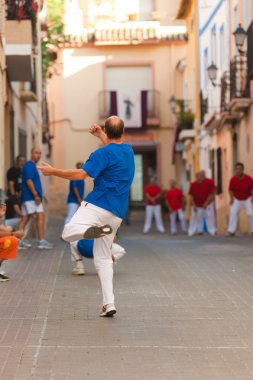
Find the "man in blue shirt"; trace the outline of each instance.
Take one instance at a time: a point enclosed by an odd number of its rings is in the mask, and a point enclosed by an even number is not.
[[[113,281],[113,263],[111,250],[111,246],[115,235],[124,217],[128,207],[129,192],[134,176],[134,156],[133,151],[130,145],[123,143],[124,121],[114,115],[106,119],[104,131],[97,125],[92,125],[89,130],[91,134],[99,138],[105,145],[93,152],[81,169],[65,170],[55,168],[45,163],[39,168],[44,175],[54,175],[61,178],[70,179],[84,179],[89,176],[94,178],[94,189],[86,198],[77,211],[69,223],[65,225],[62,236],[65,241],[73,242],[82,239],[95,239],[94,244],[94,262],[101,284],[103,296],[103,306],[100,315],[102,317],[111,317],[117,312],[114,304]]]
[[[67,199],[68,209],[67,216],[65,220],[65,224],[69,223],[72,217],[75,213],[80,205],[84,197],[84,193],[85,187],[84,180],[71,180],[69,186],[69,193]],[[82,162],[78,162],[77,161],[76,166],[77,169],[81,169],[83,165],[83,163]]]
[[[38,148],[33,148],[31,152],[31,160],[27,161],[24,166],[22,172],[21,197],[21,208],[23,216],[18,229],[24,230],[31,217],[36,214],[36,224],[38,236],[37,248],[42,249],[51,249],[54,247],[44,238],[45,230],[45,218],[43,206],[42,202],[43,198],[42,186],[39,173],[37,169],[36,165],[40,159],[41,155],[41,150]],[[22,240],[21,245],[22,247]]]

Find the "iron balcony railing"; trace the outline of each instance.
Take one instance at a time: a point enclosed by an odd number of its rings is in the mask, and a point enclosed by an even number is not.
[[[104,119],[115,113],[117,110],[117,91],[101,91],[99,94],[99,115],[100,119]],[[147,118],[151,118],[158,119],[160,118],[160,92],[157,90],[143,90],[147,95],[147,111],[146,109]],[[140,98],[142,92],[140,90]]]
[[[229,111],[230,101],[230,77],[228,72],[224,72],[221,78],[221,84],[220,82],[221,88],[220,109],[220,112],[225,112]]]
[[[236,55],[230,64],[230,100],[234,99],[235,98],[242,98],[249,97],[249,89],[248,82],[249,84],[247,57],[243,55]]]

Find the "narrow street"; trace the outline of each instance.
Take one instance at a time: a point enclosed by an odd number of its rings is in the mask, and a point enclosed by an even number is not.
[[[82,277],[71,276],[71,264],[67,245],[59,239],[62,222],[59,218],[50,222],[50,240],[56,244],[54,251],[39,251],[35,249],[21,251],[17,260],[6,264],[5,268],[11,278],[10,283],[0,283],[1,308],[0,313],[0,380],[7,380],[40,380],[77,380],[81,379],[102,380],[152,380],[156,379],[213,380],[253,379],[253,298],[252,294],[253,280],[253,264],[252,237],[243,236],[232,239],[203,237],[188,238],[180,236],[171,238],[168,234],[161,235],[154,233],[144,237],[141,232],[141,225],[138,221],[131,226],[122,228],[120,241],[129,253],[115,266],[115,282],[117,314],[113,319],[103,319],[98,316],[101,299],[100,289],[92,261],[86,261],[87,274]]]

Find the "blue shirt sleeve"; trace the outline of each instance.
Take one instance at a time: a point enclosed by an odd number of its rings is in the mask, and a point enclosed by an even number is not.
[[[70,190],[73,190],[73,188],[78,187],[78,184],[76,180],[71,180],[70,183]]]
[[[29,179],[33,180],[34,178],[35,171],[34,170],[34,166],[32,162],[27,162],[24,167],[23,169],[22,176],[22,180],[25,181]]]
[[[91,154],[89,158],[83,166],[82,169],[91,177],[95,179],[97,178],[97,177],[101,172],[103,170],[107,167],[108,163],[108,157],[105,150],[101,148],[95,151]]]

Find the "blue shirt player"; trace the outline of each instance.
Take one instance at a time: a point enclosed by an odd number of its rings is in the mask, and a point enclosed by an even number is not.
[[[126,213],[128,206],[129,191],[134,177],[134,157],[133,150],[131,146],[123,142],[124,124],[123,120],[116,116],[111,116],[106,120],[104,130],[98,125],[92,125],[89,130],[91,134],[99,138],[104,144],[104,146],[94,151],[81,169],[65,170],[53,168],[50,164],[43,163],[40,169],[43,174],[48,176],[52,175],[70,180],[84,179],[89,176],[94,179],[94,189],[85,199],[69,223],[65,225],[62,236],[64,240],[71,242],[83,239],[95,239],[93,252],[94,256],[94,263],[101,283],[103,299],[103,305],[100,314],[101,317],[112,317],[116,312],[114,301],[113,284],[113,263],[111,247],[115,235]]]
[[[67,199],[67,206],[68,206],[66,219],[65,220],[65,224],[69,222],[77,210],[81,203],[84,197],[85,185],[84,180],[82,179],[80,180],[71,180],[69,186],[69,191]],[[81,169],[83,165],[83,162],[78,162],[77,161],[76,166],[77,169]]]

